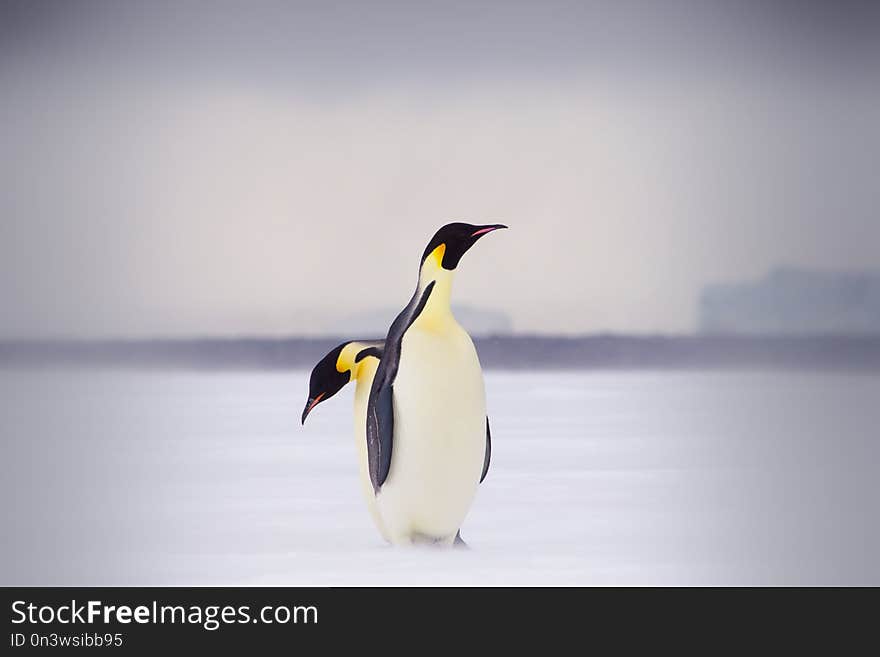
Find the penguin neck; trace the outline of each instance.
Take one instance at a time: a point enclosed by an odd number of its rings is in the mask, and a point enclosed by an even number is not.
[[[359,385],[364,381],[369,381],[371,382],[380,361],[376,357],[368,356],[355,364],[352,370],[352,377]]]
[[[378,363],[378,359],[372,356],[368,356],[358,361],[356,359],[358,354],[363,350],[371,346],[371,344],[357,341],[347,343],[338,356],[336,368],[340,373],[347,371],[350,373],[350,380],[357,381],[361,380],[364,376],[372,376],[371,370],[374,371]]]
[[[420,271],[419,286],[419,295],[423,294],[432,283],[431,292],[425,305],[413,323],[413,327],[434,331],[442,331],[456,324],[451,308],[451,295],[454,272],[441,267],[442,252],[439,257],[428,257],[423,264]]]

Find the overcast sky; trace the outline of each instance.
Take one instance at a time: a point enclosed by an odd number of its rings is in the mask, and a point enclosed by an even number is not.
[[[778,264],[838,269],[880,267],[880,16],[877,3],[741,2],[141,2],[6,2],[0,11],[0,336],[140,336],[316,333],[361,310],[402,307],[414,289],[420,252],[436,228],[451,220],[507,223],[512,230],[487,237],[462,261],[454,295],[459,302],[509,313],[516,330],[527,332],[685,332],[695,328],[697,294],[705,283],[757,277]]]

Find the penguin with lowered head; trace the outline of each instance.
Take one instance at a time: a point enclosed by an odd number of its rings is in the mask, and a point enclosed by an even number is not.
[[[335,347],[316,364],[311,373],[308,398],[302,416],[303,425],[309,413],[320,403],[327,401],[353,379],[356,383],[354,402],[354,431],[356,452],[358,457],[359,475],[362,493],[372,520],[386,542],[390,540],[376,508],[376,499],[369,474],[368,465],[366,430],[367,403],[373,379],[382,355],[384,341],[347,341]]]

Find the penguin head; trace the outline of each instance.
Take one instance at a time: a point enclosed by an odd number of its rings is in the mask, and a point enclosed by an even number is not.
[[[333,396],[354,378],[356,379],[360,370],[357,365],[365,359],[371,357],[378,359],[382,356],[383,341],[377,340],[371,341],[350,341],[342,343],[330,351],[316,364],[311,373],[308,398],[302,416],[302,424],[314,407]]]
[[[329,352],[316,364],[311,373],[308,398],[301,418],[304,425],[307,416],[317,404],[332,397],[351,380],[351,372],[350,368],[339,369],[339,358],[343,350],[350,343],[342,343]]]
[[[504,229],[508,227],[502,224],[475,225],[459,222],[454,222],[441,227],[435,234],[427,246],[422,257],[422,265],[432,254],[438,260],[443,269],[450,271],[455,270],[462,256],[483,236],[498,229]]]

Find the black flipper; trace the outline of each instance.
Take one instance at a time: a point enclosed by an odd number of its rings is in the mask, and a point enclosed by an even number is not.
[[[374,487],[378,488],[386,479],[390,468],[391,456],[393,450],[394,416],[393,385],[381,388],[378,393],[376,401],[376,408],[378,420],[378,443],[376,447],[376,454],[375,461],[376,473],[372,472],[372,462],[371,465],[371,479],[374,483]]]
[[[469,549],[468,544],[462,539],[461,534],[459,529],[454,540],[453,547],[458,548]]]
[[[480,483],[486,478],[489,468],[491,456],[491,434],[488,416],[486,419],[486,443],[485,448],[483,469],[481,474]]]
[[[405,332],[423,310],[435,284],[432,280],[424,289],[417,288],[409,303],[393,322],[386,339],[383,353],[372,385],[368,402],[366,432],[369,470],[374,492],[378,492],[388,475],[392,457],[394,426],[394,406],[393,387],[399,365],[402,339]]]

